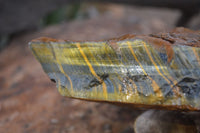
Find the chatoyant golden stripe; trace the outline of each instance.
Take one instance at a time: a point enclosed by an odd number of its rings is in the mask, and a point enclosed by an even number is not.
[[[165,40],[160,39],[158,34],[157,38],[142,36],[128,36],[106,41],[92,42],[81,42],[59,41],[53,39],[43,38],[30,42],[30,47],[34,55],[41,64],[45,72],[48,74],[49,78],[56,82],[59,92],[64,96],[95,101],[117,102],[138,105],[146,105],[154,107],[168,107],[186,110],[200,110],[200,47],[199,41],[197,44],[192,44],[182,45],[176,42],[178,37],[184,38],[185,33],[182,36],[182,32],[178,31],[174,42],[171,44]],[[194,34],[195,37],[200,37],[199,33],[190,32],[190,34]],[[162,37],[166,37],[162,33]],[[189,42],[196,42],[194,41],[187,41]]]
[[[168,77],[168,78],[166,76],[162,74],[162,72],[160,70],[160,68],[161,69],[165,74],[166,70],[164,71],[162,66],[159,68],[155,62],[152,57],[149,51],[145,42],[142,42],[145,48],[146,52],[147,53],[149,58],[155,67],[157,71],[161,76],[164,80],[166,80],[168,84],[169,84],[173,91],[174,93],[174,87],[177,83],[177,81],[176,80],[171,81],[174,82],[173,84],[170,83],[172,82],[168,80],[168,79],[169,78],[174,79],[170,77],[172,76],[168,75]],[[160,61],[159,64],[161,64]]]
[[[154,80],[149,76],[148,76],[149,78],[152,82],[152,86],[156,94],[158,94],[158,97],[162,97],[162,92],[158,89],[160,88]],[[130,42],[127,42],[128,45],[132,54],[137,62],[140,66],[142,70],[145,75],[148,75],[141,64],[137,58],[131,46]]]
[[[52,52],[53,56],[57,62],[57,63],[62,74],[64,74],[67,79],[68,79],[70,83],[71,90],[73,93],[73,86],[72,82],[70,78],[65,72],[63,69],[62,65],[57,57],[56,52],[55,53],[54,49],[52,45],[49,46],[52,47]],[[59,84],[58,86],[60,86]],[[58,52],[57,51],[57,53],[58,53]],[[59,79],[58,80],[59,82]]]
[[[103,80],[102,82],[102,79],[97,75],[90,62],[89,61],[81,48],[80,44],[78,43],[77,42],[77,46],[80,52],[87,64],[91,72],[99,81],[100,82],[102,83],[103,93],[106,100],[107,98],[107,93],[106,84],[105,84]]]

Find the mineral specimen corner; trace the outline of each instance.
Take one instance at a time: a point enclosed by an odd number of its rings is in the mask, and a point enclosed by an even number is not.
[[[167,107],[175,109],[188,110],[200,110],[200,33],[183,28],[179,28],[171,32],[148,35],[129,35],[119,38],[106,41],[92,42],[74,42],[45,38],[36,39],[29,44],[34,55],[41,64],[44,70],[48,75],[51,80],[56,82],[59,92],[64,96],[95,101],[101,101],[131,104],[134,105],[146,105],[152,107]]]

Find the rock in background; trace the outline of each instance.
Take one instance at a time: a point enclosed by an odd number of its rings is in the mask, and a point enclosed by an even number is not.
[[[59,24],[47,27],[38,31],[22,33],[12,38],[9,46],[0,53],[0,132],[5,133],[36,133],[69,133],[67,132],[75,133],[88,133],[92,132],[99,133],[129,133],[134,132],[133,126],[136,118],[143,112],[142,110],[123,108],[108,104],[82,101],[63,97],[59,94],[55,86],[55,84],[50,81],[43,71],[39,63],[35,60],[28,47],[28,42],[33,39],[39,37],[44,36],[56,38],[76,40],[100,40],[120,36],[129,33],[147,34],[169,30],[173,28],[177,13],[168,10],[146,9],[145,8],[141,10],[135,7],[129,6],[109,5],[109,10],[105,13],[97,15],[88,19],[76,20],[66,23]],[[199,122],[198,118],[200,115],[196,112],[195,117],[191,117],[191,121],[195,121],[194,126]],[[186,117],[182,119],[188,121]],[[176,116],[172,115],[175,120]],[[170,113],[168,114],[170,118]]]
[[[136,133],[197,133],[197,127],[194,120],[190,117],[190,113],[185,114],[185,113],[173,111],[149,110],[139,116],[136,120],[134,125],[134,129]]]

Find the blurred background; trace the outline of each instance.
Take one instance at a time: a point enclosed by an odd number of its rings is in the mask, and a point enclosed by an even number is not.
[[[0,0],[0,133],[34,133],[38,132],[45,133],[66,133],[70,132],[75,133],[87,133],[91,132],[100,133],[133,133],[136,119],[144,110],[131,109],[107,104],[82,101],[73,99],[65,98],[58,94],[55,84],[50,82],[48,78],[44,73],[39,63],[35,60],[28,47],[28,42],[35,38],[43,36],[63,39],[76,40],[98,40],[107,39],[120,36],[126,34],[147,34],[172,30],[173,28],[181,26],[196,30],[200,30],[200,0],[142,0],[81,0],[17,0]],[[175,119],[178,124],[170,122],[166,124],[167,126],[160,125],[161,129],[155,127],[156,131],[168,131],[169,129],[179,129],[180,132],[196,131],[200,128],[196,119],[188,118],[187,114],[180,112],[172,112],[164,111],[159,114],[170,114],[168,119]],[[190,124],[189,128],[178,128],[180,121],[185,121]],[[144,117],[147,121],[149,116],[147,113]],[[149,114],[158,113],[152,110]],[[148,132],[155,132],[154,128]],[[139,118],[138,122],[143,122]],[[154,118],[156,120],[161,118]]]
[[[106,17],[112,17],[116,19],[127,19],[128,22],[132,21],[132,24],[140,23],[140,21],[144,23],[149,19],[154,19],[154,26],[163,27],[161,23],[171,26],[170,28],[177,26],[181,26],[188,27],[192,29],[200,29],[200,16],[199,12],[200,6],[200,0],[165,0],[161,1],[155,0],[142,0],[144,1],[136,0],[81,0],[83,1],[75,0],[46,0],[42,1],[38,0],[23,0],[17,1],[11,0],[3,1],[5,0],[0,0],[0,37],[0,48],[2,49],[12,37],[18,34],[29,31],[35,31],[46,27],[50,25],[60,24],[62,23],[74,21],[82,21],[88,19],[96,19],[103,16]]]

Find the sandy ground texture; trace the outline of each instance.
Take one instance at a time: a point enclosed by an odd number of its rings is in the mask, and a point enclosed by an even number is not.
[[[171,11],[152,10],[138,10],[132,7],[128,7],[122,8],[116,5],[110,7],[113,11],[86,20],[78,20],[48,27],[39,31],[24,33],[14,37],[7,48],[0,53],[0,133],[80,133],[131,133],[135,132],[133,128],[135,120],[139,114],[143,113],[143,111],[121,107],[103,103],[88,102],[84,101],[67,98],[61,96],[56,89],[55,84],[50,81],[43,71],[39,63],[36,61],[28,47],[28,42],[33,39],[39,37],[44,36],[56,38],[78,40],[100,40],[115,37],[129,33],[135,33],[142,34],[153,33],[172,29],[177,14]],[[140,126],[136,129],[140,130]]]

